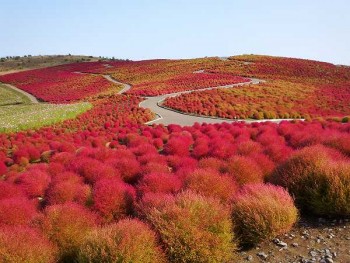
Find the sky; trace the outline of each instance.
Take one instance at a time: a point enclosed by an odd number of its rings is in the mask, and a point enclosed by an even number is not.
[[[229,56],[243,54],[259,54],[312,59],[340,64],[350,65],[350,0],[287,0],[197,0],[72,0],[0,0],[0,56],[69,54],[103,56],[135,60],[159,58],[190,58],[210,56]]]

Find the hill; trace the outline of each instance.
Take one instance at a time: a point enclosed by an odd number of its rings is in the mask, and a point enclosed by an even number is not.
[[[96,61],[102,59],[91,56],[69,55],[46,55],[40,56],[42,55],[36,56],[27,55],[25,56],[12,56],[4,57],[0,58],[0,75],[1,75],[13,72],[21,71],[38,68],[42,68],[54,66],[64,64],[87,61]]]
[[[350,133],[349,112],[349,83],[350,69],[316,61],[262,56],[240,56],[224,59],[215,57],[194,59],[130,61],[96,61],[71,63],[13,73],[0,76],[0,81],[8,84],[0,92],[0,119],[4,121],[5,133],[0,131],[0,262],[186,262],[335,262],[350,262],[349,244],[350,234]],[[29,94],[39,99],[28,111]],[[160,116],[156,107],[164,109],[166,114]],[[172,102],[170,110],[163,107],[166,102]],[[199,121],[186,125],[188,118]],[[242,119],[233,118],[239,112]],[[271,117],[292,119],[270,119]],[[217,118],[224,114],[225,119]]]

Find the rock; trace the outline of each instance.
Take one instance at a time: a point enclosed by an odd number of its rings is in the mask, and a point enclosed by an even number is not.
[[[300,245],[297,243],[292,243],[293,248],[294,247],[298,247]]]
[[[319,254],[317,252],[312,250],[312,251],[309,252],[309,254],[313,257],[315,257]]]
[[[253,256],[252,255],[248,255],[246,258],[247,261],[253,261]]]
[[[259,252],[258,254],[257,252],[257,256],[258,256],[263,259],[267,259],[268,255],[267,254],[263,252]]]
[[[325,262],[328,263],[334,263],[333,259],[326,257]]]
[[[273,240],[274,243],[278,246],[283,248],[287,248],[288,246],[288,244],[276,238],[276,239]]]

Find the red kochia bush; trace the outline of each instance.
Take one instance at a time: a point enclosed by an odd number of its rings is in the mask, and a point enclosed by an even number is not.
[[[30,225],[34,219],[39,215],[37,211],[34,203],[25,198],[21,197],[12,197],[14,198],[4,199],[0,200],[0,226],[5,225],[10,225],[14,226],[23,225]]]
[[[262,170],[254,160],[248,157],[242,156],[234,156],[228,160],[227,169],[229,174],[234,177],[235,180],[241,185],[243,185],[249,183],[262,183],[264,179]]]
[[[4,175],[7,171],[7,167],[4,162],[0,160],[0,176]]]
[[[128,183],[133,183],[137,181],[141,172],[140,164],[139,163],[134,156],[130,157],[117,157],[113,159],[108,160],[108,164],[112,166],[120,172],[120,175],[123,180]]]
[[[67,202],[75,202],[83,205],[87,204],[91,194],[91,190],[90,186],[82,183],[66,181],[62,181],[54,184],[49,188],[47,195],[47,200],[48,204],[63,204]]]
[[[43,197],[50,183],[51,179],[49,175],[45,172],[38,169],[34,169],[29,171],[22,173],[16,181],[17,184],[22,188],[23,188],[27,195],[31,198],[39,197]]]
[[[182,184],[181,180],[175,175],[174,174],[160,173],[152,173],[144,176],[140,181],[137,187],[137,189],[140,194],[144,194],[149,192],[158,193],[174,193],[178,192],[181,188]]]
[[[106,222],[110,222],[132,214],[134,207],[134,202],[136,195],[135,190],[132,186],[125,183],[119,180],[115,179],[105,179],[97,182],[94,186],[93,191],[93,195],[94,209],[99,212]]]
[[[207,198],[189,191],[186,191],[179,194],[175,197],[170,195],[161,195],[149,194],[144,197],[140,206],[141,213],[159,234],[170,262],[233,262],[233,253],[235,248],[235,244],[233,240],[232,225],[229,213],[229,209],[221,204],[217,199]]]
[[[233,196],[237,190],[238,187],[234,180],[230,176],[226,175],[220,175],[217,171],[213,170],[205,169],[198,169],[185,175],[184,181],[185,183],[185,188],[201,194],[205,196],[218,198],[223,202],[229,201]]]
[[[298,206],[305,211],[316,215],[339,216],[350,216],[350,164],[339,152],[320,145],[315,145],[298,151],[285,162],[280,165],[269,179],[269,181],[287,188],[295,196]]]
[[[33,229],[26,227],[8,227],[4,228],[0,228],[0,262],[17,263],[17,262],[36,263],[53,263],[57,261],[57,251],[56,247],[52,244],[38,232]]]
[[[288,232],[296,221],[298,216],[297,210],[290,195],[283,188],[267,184],[255,184],[251,185],[245,185],[235,197],[232,206],[232,214],[235,231],[243,245],[254,245],[263,240],[275,237],[280,234]]]
[[[25,197],[25,194],[21,188],[17,185],[4,181],[0,181],[0,200],[15,197]]]
[[[45,209],[44,214],[45,215],[42,221],[41,225],[43,233],[53,242],[58,246],[59,250],[60,260],[63,262],[75,262],[77,251],[87,233],[96,226],[96,216],[91,212],[82,206],[72,203],[65,203],[67,204],[49,206]]]
[[[104,178],[108,178],[119,177],[119,172],[111,166],[99,161],[95,159],[84,157],[77,157],[72,160],[72,161],[68,166],[69,169],[75,172],[76,172],[83,177],[86,181],[87,182],[92,184],[99,180]]]
[[[96,229],[88,234],[84,239],[84,243],[80,246],[78,260],[80,262],[125,262],[160,263],[166,262],[165,257],[157,243],[156,234],[144,223],[136,219],[123,219],[116,223]]]

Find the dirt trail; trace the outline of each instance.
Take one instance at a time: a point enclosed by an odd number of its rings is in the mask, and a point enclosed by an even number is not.
[[[36,97],[35,97],[29,93],[26,92],[12,85],[3,83],[0,82],[0,84],[9,88],[24,95],[29,99],[31,103],[35,104],[39,103],[39,102]]]

